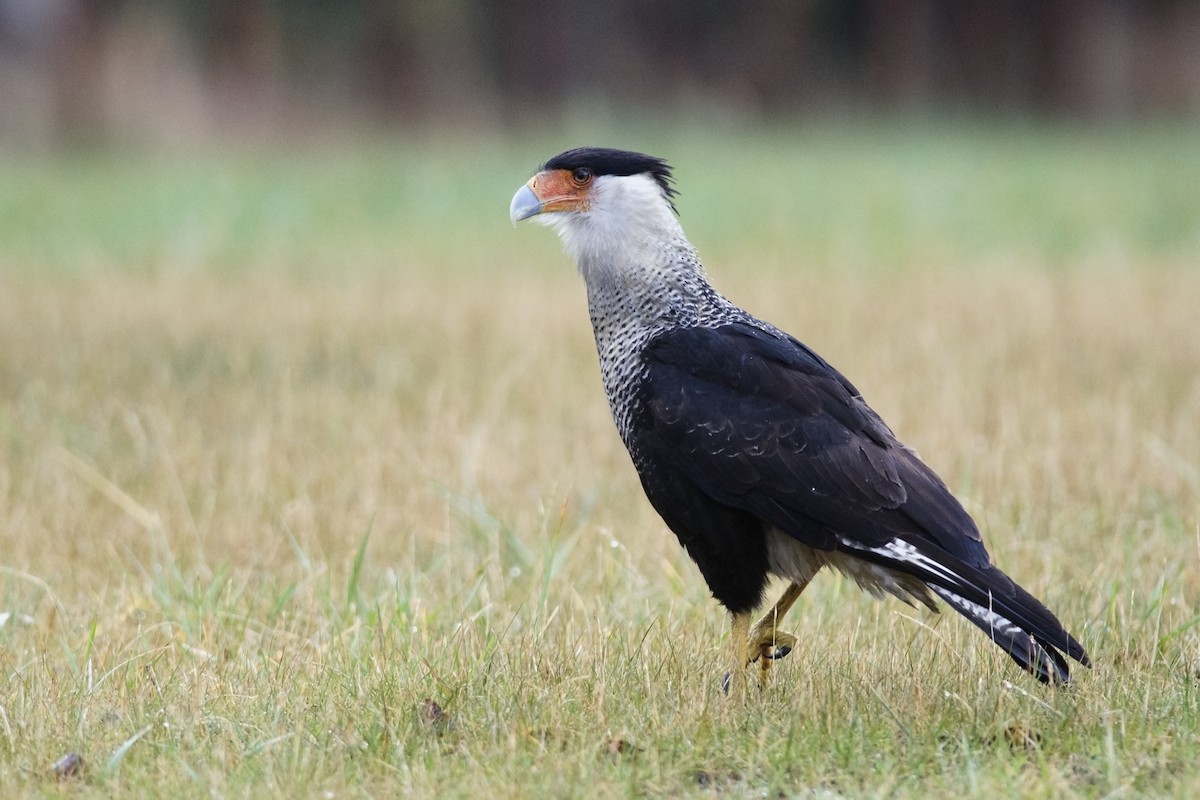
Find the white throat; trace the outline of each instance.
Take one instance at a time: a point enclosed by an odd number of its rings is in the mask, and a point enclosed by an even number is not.
[[[573,258],[588,285],[632,281],[642,283],[672,266],[671,262],[685,253],[694,259],[694,252],[659,185],[648,175],[598,177],[590,193],[588,209],[584,212],[550,213],[536,219],[554,227],[568,255]]]
[[[707,281],[693,246],[687,239],[662,188],[648,175],[599,176],[593,186],[586,212],[543,214],[544,221],[555,228],[568,254],[574,258],[587,285],[590,311],[598,343],[603,349],[607,323],[617,319],[641,328],[656,328],[665,323],[687,325],[704,314],[704,307],[721,301]]]

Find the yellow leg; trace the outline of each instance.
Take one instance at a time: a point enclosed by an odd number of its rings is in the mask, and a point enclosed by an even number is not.
[[[767,684],[772,663],[776,659],[786,656],[797,644],[796,636],[778,630],[778,622],[786,615],[808,584],[807,580],[802,583],[791,583],[778,600],[751,629],[750,624],[751,612],[731,613],[731,630],[729,658],[730,669],[725,678],[724,689],[728,695],[744,698],[746,690],[745,668],[757,660],[760,664],[759,685],[764,689]]]
[[[746,696],[746,680],[745,671],[747,664],[746,655],[746,644],[751,618],[751,612],[731,613],[731,632],[729,648],[729,671],[725,678],[724,690],[731,698],[742,699]]]
[[[760,684],[766,686],[774,659],[785,657],[795,646],[797,642],[796,636],[778,630],[778,623],[786,614],[807,586],[808,580],[803,583],[791,583],[776,603],[751,629],[747,638],[746,653],[746,664],[758,661],[760,666]]]

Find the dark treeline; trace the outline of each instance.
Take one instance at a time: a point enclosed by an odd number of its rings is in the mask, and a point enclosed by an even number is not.
[[[1188,0],[747,0],[743,2],[603,0],[416,0],[0,0],[0,137],[67,141],[116,136],[198,136],[262,125],[457,122],[510,123],[533,110],[557,111],[572,103],[600,103],[640,110],[720,107],[727,112],[767,116],[836,109],[933,110],[961,108],[1108,119],[1150,114],[1195,113],[1200,107],[1200,3]]]

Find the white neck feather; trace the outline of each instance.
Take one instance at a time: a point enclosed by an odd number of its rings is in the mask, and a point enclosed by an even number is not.
[[[708,283],[694,248],[688,241],[660,185],[650,176],[599,176],[591,189],[587,211],[544,214],[531,217],[555,228],[568,254],[574,257],[587,285],[589,308],[604,384],[614,418],[622,435],[630,430],[631,396],[642,368],[641,350],[657,332],[725,321],[746,315],[720,296]]]
[[[568,255],[574,258],[588,286],[589,296],[595,301],[599,296],[636,302],[645,312],[657,313],[649,307],[662,302],[678,302],[679,298],[708,287],[698,260],[660,186],[648,175],[599,176],[592,188],[588,210],[580,213],[552,213],[533,218],[555,227]]]

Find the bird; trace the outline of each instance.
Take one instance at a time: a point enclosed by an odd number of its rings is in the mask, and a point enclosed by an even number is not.
[[[581,146],[552,157],[515,193],[509,206],[512,224],[528,219],[552,226],[584,279],[602,381],[614,421],[649,501],[698,568],[713,597],[730,614],[729,667],[722,686],[745,692],[752,664],[759,662],[759,687],[766,686],[772,664],[798,645],[797,639],[778,624],[823,566],[840,572],[877,599],[890,595],[938,613],[938,598],[982,630],[1022,668],[1044,683],[1065,686],[1071,679],[1068,657],[1090,668],[1089,655],[1052,612],[992,563],[976,524],[942,479],[896,436],[848,379],[801,341],[734,304],[715,289],[678,219],[673,171],[665,160],[633,151]],[[754,623],[772,575],[788,583],[780,598]]]

